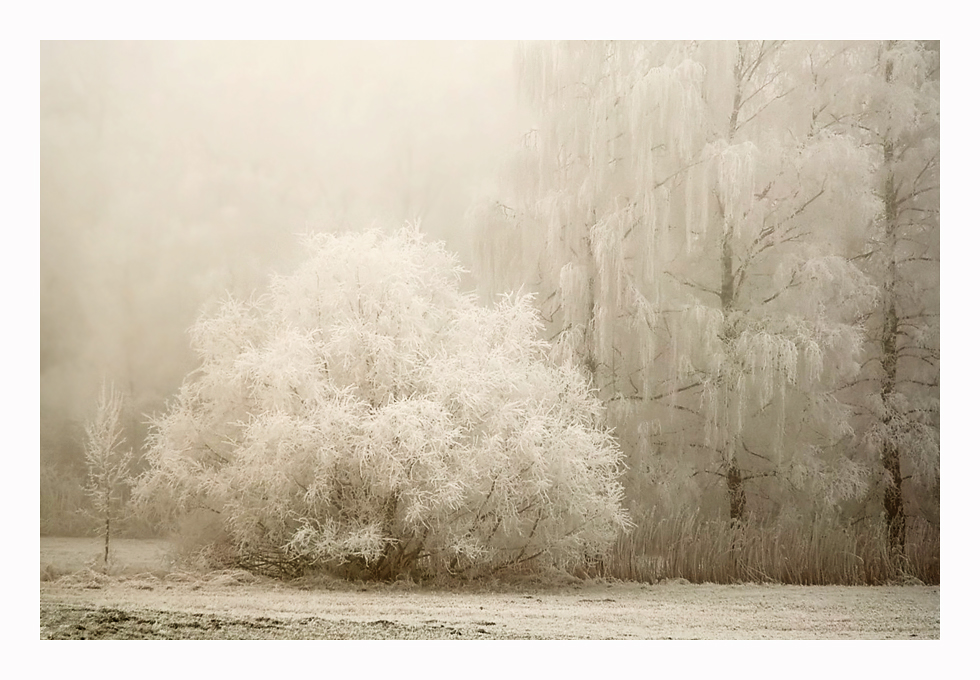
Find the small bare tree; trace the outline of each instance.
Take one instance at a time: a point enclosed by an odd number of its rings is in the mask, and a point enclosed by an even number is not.
[[[92,500],[92,513],[102,523],[105,544],[104,568],[108,569],[110,540],[113,522],[121,518],[125,497],[125,489],[131,484],[130,467],[132,456],[131,449],[123,449],[123,429],[120,423],[122,397],[112,385],[107,386],[103,383],[94,419],[88,422],[85,427],[86,437],[85,455],[88,468],[88,480],[84,491]]]

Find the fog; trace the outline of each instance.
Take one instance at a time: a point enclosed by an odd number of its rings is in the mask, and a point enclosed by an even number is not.
[[[464,214],[476,199],[494,193],[496,173],[520,132],[512,43],[53,43],[41,44],[41,460],[78,460],[78,424],[91,415],[92,398],[103,378],[114,381],[130,399],[128,438],[136,446],[145,431],[145,414],[160,410],[195,364],[185,330],[226,292],[245,297],[262,290],[271,272],[288,270],[300,256],[297,234],[313,231],[392,226],[417,218],[431,238],[444,240],[466,267],[472,258]]]

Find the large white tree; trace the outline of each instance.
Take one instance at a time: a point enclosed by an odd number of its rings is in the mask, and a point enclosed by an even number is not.
[[[479,248],[481,271],[501,289],[524,283],[536,291],[545,318],[552,322],[562,356],[575,357],[614,413],[614,423],[631,456],[632,484],[638,485],[671,475],[678,481],[700,471],[724,482],[731,519],[743,520],[748,512],[745,483],[752,478],[766,484],[769,495],[780,489],[830,501],[862,492],[865,472],[840,453],[837,444],[851,436],[849,413],[833,391],[857,373],[863,341],[861,319],[876,298],[874,285],[846,256],[858,248],[879,205],[873,189],[873,157],[851,138],[818,125],[823,108],[836,97],[848,72],[848,45],[764,42],[725,43],[579,43],[526,45],[521,60],[524,89],[538,117],[510,171],[509,192],[474,213],[483,235]]]
[[[418,566],[439,573],[476,572],[545,559],[568,562],[590,551],[601,551],[628,522],[621,504],[621,454],[613,437],[602,426],[602,407],[576,369],[550,361],[546,344],[539,339],[541,323],[529,297],[508,297],[485,309],[457,290],[459,267],[442,245],[426,242],[414,226],[388,236],[375,232],[310,237],[310,257],[295,273],[274,279],[269,293],[256,301],[229,300],[218,314],[201,318],[191,332],[202,366],[184,383],[176,403],[154,423],[147,458],[151,468],[141,481],[140,496],[147,505],[176,520],[196,511],[212,514],[241,565],[289,574],[320,563],[352,575],[390,579]]]

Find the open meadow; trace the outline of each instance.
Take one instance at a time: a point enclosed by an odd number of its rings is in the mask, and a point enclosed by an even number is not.
[[[387,584],[352,583],[320,577],[281,582],[238,571],[205,573],[184,571],[174,564],[166,541],[114,540],[115,561],[106,575],[95,569],[101,545],[97,539],[41,538],[40,635],[42,639],[895,639],[938,639],[940,634],[940,589],[936,586],[883,586],[877,587],[690,584],[682,580],[654,584],[580,579],[565,575],[531,580],[464,584],[452,589],[432,588],[403,581]]]

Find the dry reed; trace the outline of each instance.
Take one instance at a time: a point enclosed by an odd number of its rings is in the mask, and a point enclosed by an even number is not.
[[[749,522],[734,526],[726,520],[706,521],[693,517],[672,516],[664,518],[645,517],[639,519],[633,531],[621,535],[602,566],[604,576],[626,580],[652,583],[667,579],[684,579],[696,583],[725,583],[764,582],[804,585],[877,585],[891,583],[939,584],[939,530],[924,521],[913,519],[909,522],[905,557],[895,560],[889,560],[884,523],[865,522],[854,526],[828,519],[805,522]]]

